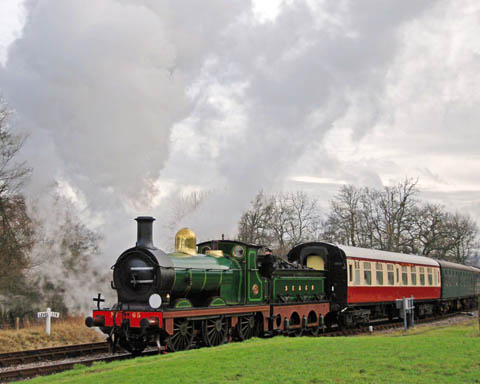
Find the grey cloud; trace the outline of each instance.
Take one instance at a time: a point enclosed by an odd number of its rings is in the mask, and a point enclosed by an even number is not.
[[[446,20],[439,10],[446,2],[344,1],[315,3],[314,9],[304,1],[285,2],[275,21],[262,23],[256,21],[247,1],[176,2],[103,0],[87,8],[80,2],[39,0],[29,5],[29,19],[22,38],[12,47],[6,69],[0,69],[0,83],[7,97],[33,132],[25,153],[34,163],[37,180],[63,177],[87,200],[88,210],[100,212],[108,250],[121,249],[134,241],[133,216],[140,213],[155,214],[159,219],[156,227],[159,232],[170,207],[167,199],[158,205],[151,203],[152,181],[173,182],[170,195],[193,189],[214,190],[205,204],[179,224],[192,226],[204,237],[235,233],[237,218],[260,187],[271,191],[298,186],[285,180],[291,173],[341,178],[351,182],[377,186],[381,184],[380,174],[394,168],[397,173],[402,173],[402,164],[387,156],[379,160],[375,151],[365,154],[361,161],[343,160],[334,152],[345,143],[333,143],[329,149],[322,145],[326,134],[343,125],[351,128],[352,141],[359,143],[376,127],[393,127],[402,120],[396,112],[422,92],[422,87],[404,88],[418,68],[406,65],[423,54],[421,41],[415,39],[425,21],[433,17],[440,25]],[[333,186],[308,186],[327,198]],[[430,120],[413,107],[408,114]],[[425,74],[436,57],[426,55],[426,64]],[[409,128],[397,126],[396,130],[404,132]],[[455,120],[459,114],[452,112],[452,125]]]

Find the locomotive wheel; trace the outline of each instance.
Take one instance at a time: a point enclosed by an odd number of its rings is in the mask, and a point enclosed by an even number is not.
[[[228,328],[227,320],[223,318],[216,318],[214,319],[207,319],[203,321],[202,326],[202,335],[205,345],[212,347],[220,345],[224,343],[226,339]]]
[[[291,329],[288,334],[292,337],[299,337],[303,335],[303,329],[301,328],[297,328],[295,329]]]
[[[236,334],[239,340],[245,340],[249,339],[255,335],[256,326],[255,321],[255,317],[253,316],[241,316],[243,317],[239,317],[238,322],[236,326]]]
[[[310,328],[309,327],[310,334],[313,336],[317,336],[321,333],[322,329],[322,327],[320,326],[315,326]]]
[[[168,350],[174,352],[178,351],[187,350],[191,348],[193,341],[194,333],[194,329],[193,322],[191,321],[180,319],[176,319],[174,323],[173,335],[169,336],[166,341],[167,343]]]

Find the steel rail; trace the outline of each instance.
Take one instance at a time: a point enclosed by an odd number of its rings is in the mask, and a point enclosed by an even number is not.
[[[20,364],[26,364],[34,362],[82,356],[98,353],[107,352],[109,351],[109,345],[105,342],[94,342],[96,343],[91,343],[71,345],[38,349],[4,353],[0,353],[0,366],[2,368]]]
[[[384,321],[380,321],[376,323],[371,323],[367,326],[364,326],[356,328],[349,328],[338,330],[333,330],[318,334],[318,337],[328,337],[345,336],[349,336],[365,334],[370,334],[369,326],[373,326],[373,332],[380,330],[397,329],[404,328],[404,324],[403,320],[399,321],[390,322]],[[415,320],[415,324],[421,324],[432,323],[443,320],[453,317],[459,316],[463,314],[463,312],[457,312],[446,314],[441,316],[429,317],[422,319]]]
[[[0,382],[6,382],[16,380],[31,378],[37,376],[53,374],[72,369],[78,365],[92,366],[91,365],[96,362],[109,362],[134,358],[138,357],[126,352],[113,355],[82,360],[65,362],[27,367],[22,367],[15,369],[0,371]],[[141,356],[145,356],[158,354],[158,349],[154,348],[143,352]]]

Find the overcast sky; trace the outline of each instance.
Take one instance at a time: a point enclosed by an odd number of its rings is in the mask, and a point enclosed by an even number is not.
[[[86,8],[81,0],[31,0],[25,8],[20,0],[1,0],[0,7],[0,91],[17,113],[17,128],[30,134],[22,154],[35,169],[28,191],[35,196],[54,180],[60,181],[60,191],[74,200],[92,227],[106,234],[105,246],[113,250],[109,260],[135,240],[135,225],[131,219],[141,213],[157,216],[157,230],[161,233],[172,197],[188,191],[214,190],[203,207],[180,224],[190,226],[203,238],[235,234],[238,217],[259,189],[270,191],[303,189],[320,197],[324,206],[342,183],[378,187],[418,176],[422,197],[480,219],[480,128],[480,3],[476,1],[267,1],[225,0],[204,1],[98,0]],[[156,233],[159,243],[168,241]]]

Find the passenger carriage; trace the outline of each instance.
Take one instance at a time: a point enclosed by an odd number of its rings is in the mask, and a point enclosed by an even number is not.
[[[475,303],[475,295],[479,293],[475,283],[480,279],[480,270],[462,265],[435,260],[427,257],[318,242],[303,243],[292,249],[287,256],[289,260],[317,269],[325,270],[328,276],[327,283],[331,290],[330,294],[332,311],[327,318],[327,322],[348,326],[354,326],[361,323],[366,323],[372,319],[386,317],[393,318],[400,315],[396,305],[396,299],[414,297],[416,315],[420,317],[435,313],[443,313],[450,310],[471,308]]]

